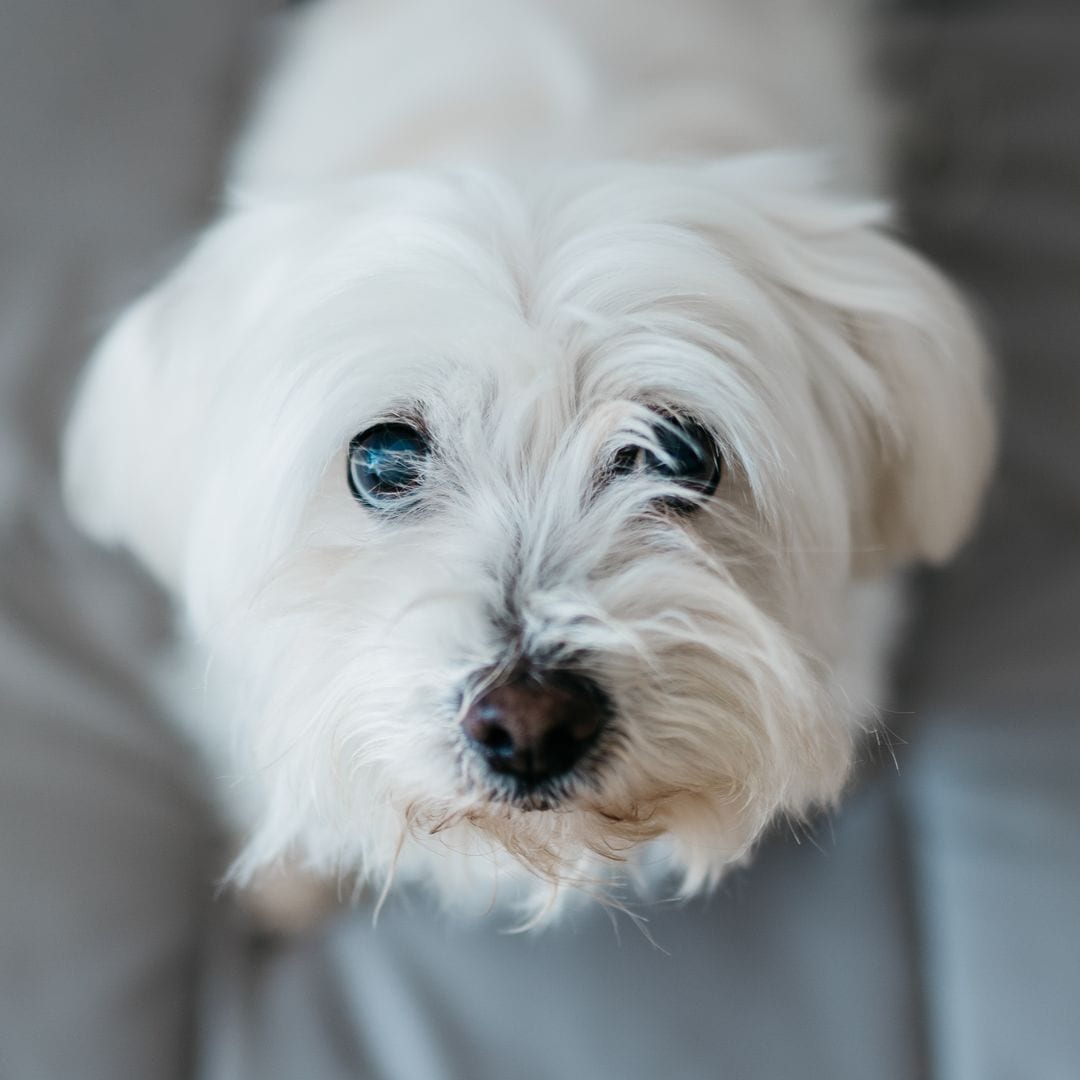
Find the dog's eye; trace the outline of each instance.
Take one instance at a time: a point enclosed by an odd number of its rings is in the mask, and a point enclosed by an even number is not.
[[[419,487],[423,480],[425,465],[430,453],[429,443],[422,433],[408,424],[395,422],[379,424],[357,435],[350,441],[348,463],[348,478],[350,489],[360,501],[373,508],[381,509],[398,506]]]
[[[714,439],[704,427],[693,420],[664,415],[653,429],[654,448],[627,446],[616,455],[614,466],[617,475],[643,470],[690,489],[702,496],[709,496],[715,491],[721,478],[722,466],[721,455]],[[696,503],[678,501],[679,509],[691,509]]]

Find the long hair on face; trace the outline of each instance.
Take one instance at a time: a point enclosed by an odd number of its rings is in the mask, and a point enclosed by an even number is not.
[[[968,531],[992,453],[992,427],[980,341],[955,291],[884,232],[879,208],[824,197],[802,163],[760,156],[707,167],[610,164],[525,178],[470,171],[373,178],[309,200],[256,201],[225,218],[169,280],[133,307],[95,355],[66,444],[68,500],[93,534],[131,547],[178,597],[191,635],[212,654],[213,720],[234,742],[233,770],[255,809],[241,875],[296,849],[318,866],[383,879],[394,866],[457,891],[468,880],[519,871],[547,897],[550,884],[587,887],[647,842],[668,836],[685,889],[712,882],[777,813],[801,814],[839,792],[860,720],[835,683],[850,631],[849,586],[915,558],[944,559]],[[567,779],[547,810],[518,805],[467,756],[457,719],[479,672],[497,669],[516,653],[589,670],[613,699],[614,717],[589,769]],[[407,513],[381,515],[356,504],[344,480],[348,444],[360,430],[393,419],[422,425],[432,449],[418,501]],[[725,466],[717,492],[703,500],[654,472],[613,469],[620,459],[663,459],[663,423],[683,418],[709,433]]]

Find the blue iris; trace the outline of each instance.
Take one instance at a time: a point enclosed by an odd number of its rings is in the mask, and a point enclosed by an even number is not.
[[[665,415],[654,425],[652,433],[653,447],[627,446],[616,455],[614,466],[616,474],[645,471],[682,486],[702,496],[711,495],[718,486],[722,471],[721,456],[714,439],[702,425],[690,419]],[[669,501],[678,509],[690,510],[698,503],[674,499]]]
[[[355,436],[349,446],[348,473],[349,485],[354,495],[365,504],[377,509],[400,505],[405,498],[414,493],[422,482],[430,448],[426,437],[414,427],[405,423],[396,422],[377,425]]]

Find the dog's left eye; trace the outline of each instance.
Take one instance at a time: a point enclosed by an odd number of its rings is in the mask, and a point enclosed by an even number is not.
[[[362,502],[375,509],[385,509],[401,505],[413,494],[423,481],[425,466],[430,453],[429,440],[418,430],[405,422],[382,423],[357,435],[350,441],[348,463],[348,480],[351,491]]]
[[[694,491],[701,496],[709,496],[715,491],[720,481],[722,469],[721,455],[714,439],[703,426],[690,419],[667,416],[663,416],[654,428],[655,450],[638,446],[628,446],[616,455],[614,466],[617,474],[644,470]],[[678,508],[688,509],[697,504],[679,501]]]

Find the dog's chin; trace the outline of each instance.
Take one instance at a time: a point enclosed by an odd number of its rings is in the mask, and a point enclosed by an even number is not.
[[[557,608],[590,645],[577,655],[592,657],[590,672],[607,691],[604,717],[569,767],[540,775],[499,758],[498,747],[472,739],[461,721],[469,702],[454,693],[488,665],[434,660],[420,605],[370,646],[385,662],[370,664],[354,633],[305,617],[272,646],[266,630],[287,625],[259,619],[249,653],[266,650],[251,674],[256,685],[272,689],[263,711],[248,707],[246,735],[259,801],[251,842],[236,868],[241,879],[293,853],[321,873],[368,885],[376,894],[389,885],[419,884],[459,909],[483,912],[503,902],[528,918],[555,914],[582,897],[625,903],[638,893],[686,896],[712,887],[727,868],[745,858],[762,831],[779,815],[799,816],[836,798],[848,771],[854,730],[824,670],[799,653],[788,636],[732,585],[690,574],[695,600],[681,594],[669,559],[649,579],[680,612],[695,612],[704,592],[724,597],[692,619],[667,620],[650,608],[637,615],[605,593],[605,610],[615,611],[622,634],[577,617],[584,600]],[[560,642],[571,636],[564,623],[552,627]]]
[[[492,776],[486,784],[459,780],[438,793],[390,784],[369,811],[352,815],[344,830],[325,831],[325,821],[309,821],[297,834],[298,819],[290,820],[293,852],[322,875],[344,884],[343,892],[366,886],[374,897],[404,888],[419,889],[459,915],[485,916],[495,910],[513,926],[540,926],[583,904],[599,903],[633,910],[638,902],[694,895],[711,889],[727,870],[745,860],[765,828],[781,813],[802,814],[811,803],[822,803],[837,795],[848,764],[846,752],[836,747],[825,768],[807,782],[812,798],[775,786],[766,790],[762,779],[754,791],[746,783],[701,772],[684,785],[621,775],[616,768],[569,776],[529,787]],[[256,832],[252,846],[237,865],[240,880],[281,859],[273,836],[265,828]]]
[[[686,897],[710,888],[729,867],[746,858],[770,814],[759,809],[747,808],[722,795],[671,792],[622,801],[596,795],[559,799],[537,792],[516,800],[479,798],[453,807],[436,800],[411,804],[402,823],[409,839],[397,852],[397,867],[387,867],[387,873],[405,881],[415,878],[455,909],[483,913],[496,906],[537,924],[583,902],[594,901],[621,906],[643,898]]]
[[[481,785],[481,799],[484,805],[521,813],[541,813],[565,811],[574,808],[579,781],[572,777],[558,777],[539,783],[526,783],[513,779],[492,776],[486,783]]]

